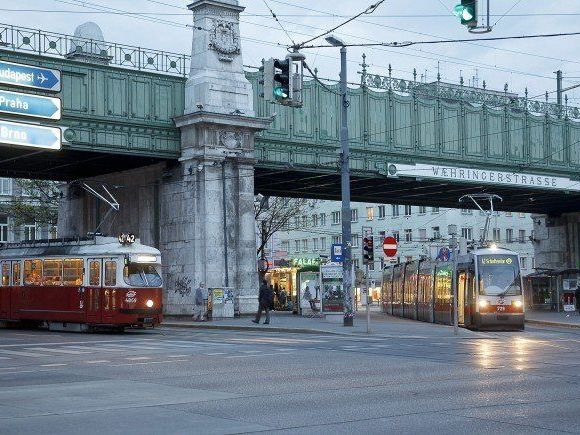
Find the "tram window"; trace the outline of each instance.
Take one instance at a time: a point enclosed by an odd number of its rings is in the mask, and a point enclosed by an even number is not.
[[[89,284],[92,286],[99,286],[100,284],[100,261],[91,261],[89,267]]]
[[[161,278],[153,265],[130,263],[124,268],[123,275],[125,282],[129,285],[139,287],[157,287],[161,286],[162,282]]]
[[[20,262],[13,262],[12,267],[12,286],[19,286],[20,284],[20,272],[21,268],[20,266]]]
[[[62,260],[58,259],[48,259],[44,260],[43,269],[43,285],[50,286],[58,286],[62,285]]]
[[[63,262],[63,281],[64,285],[82,285],[83,281],[83,259],[64,259]]]
[[[8,262],[3,262],[2,265],[2,286],[9,286],[10,284],[10,263]]]
[[[104,285],[109,287],[117,285],[116,284],[116,270],[117,266],[116,261],[106,261],[105,264]]]
[[[24,260],[24,283],[30,285],[41,285],[42,277],[42,260]]]

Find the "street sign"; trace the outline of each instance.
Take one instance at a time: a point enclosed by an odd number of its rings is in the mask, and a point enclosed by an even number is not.
[[[451,258],[451,253],[449,248],[445,247],[441,247],[439,251],[436,259],[438,260],[447,261]]]
[[[57,70],[3,61],[0,61],[0,84],[5,84],[15,86],[31,88],[57,92],[61,92],[61,72]]]
[[[28,124],[11,122],[0,120],[0,144],[9,145],[14,145],[26,147],[60,150],[62,146],[61,135],[61,129],[54,127],[47,127]]]
[[[61,120],[61,101],[59,98],[34,95],[0,90],[0,112],[15,115],[20,115],[47,119],[56,120]]]
[[[397,251],[397,242],[395,238],[391,236],[389,236],[384,238],[383,245],[383,250],[386,256],[389,257],[393,257],[396,255]]]
[[[343,261],[343,252],[342,245],[340,244],[333,244],[331,247],[331,261],[337,263],[339,263]]]

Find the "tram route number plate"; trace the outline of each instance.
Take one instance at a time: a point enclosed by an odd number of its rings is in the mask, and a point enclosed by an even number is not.
[[[497,305],[496,310],[499,312],[505,312],[506,309],[505,306],[500,306],[502,305],[498,306]]]

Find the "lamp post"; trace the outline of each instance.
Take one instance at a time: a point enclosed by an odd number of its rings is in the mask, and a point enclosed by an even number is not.
[[[340,132],[341,154],[341,186],[342,208],[341,216],[342,226],[343,264],[342,270],[343,274],[342,279],[344,298],[344,313],[343,326],[353,326],[354,313],[353,308],[352,285],[352,264],[351,241],[351,221],[350,188],[349,147],[348,138],[347,109],[349,104],[347,98],[347,61],[346,57],[347,51],[344,42],[335,36],[331,35],[325,38],[328,43],[336,47],[340,47],[341,60],[340,83],[341,105],[341,125]]]

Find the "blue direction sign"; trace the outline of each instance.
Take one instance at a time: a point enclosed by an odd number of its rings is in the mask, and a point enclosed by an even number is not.
[[[331,247],[331,261],[334,262],[342,262],[343,260],[343,248],[342,244],[332,244]]]
[[[19,115],[56,120],[61,119],[61,102],[59,98],[51,97],[46,97],[16,92],[12,92],[0,90],[0,112],[15,115]]]
[[[61,88],[61,73],[57,70],[3,61],[0,61],[0,84],[40,89],[48,91],[60,92]]]
[[[60,150],[62,146],[61,132],[60,128],[39,126],[30,124],[18,123],[0,120],[0,144],[56,150]]]

